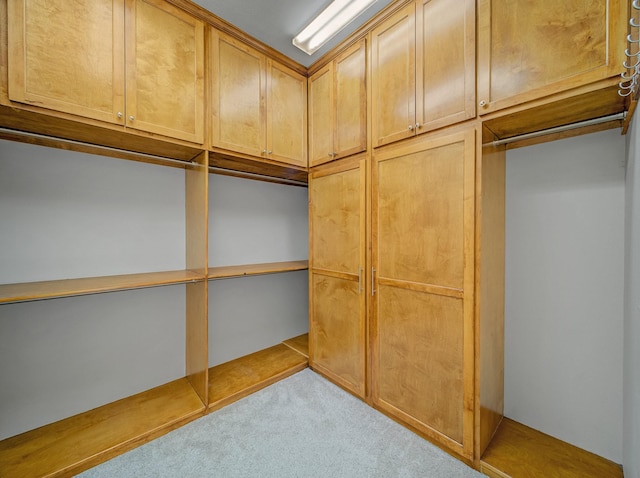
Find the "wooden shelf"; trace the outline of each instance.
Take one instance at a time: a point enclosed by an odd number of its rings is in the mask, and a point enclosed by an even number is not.
[[[69,476],[76,474],[166,433],[204,414],[204,405],[187,380],[183,378],[95,409],[7,439],[0,442],[0,467],[2,476],[7,478]]]
[[[0,285],[0,304],[6,303],[37,300],[90,294],[114,291],[176,284],[199,281],[205,279],[204,275],[188,270],[171,271],[83,278]]]
[[[284,344],[274,346],[234,360],[209,368],[209,411],[214,411],[302,370],[308,366],[308,359]]]
[[[309,356],[309,340],[308,333],[284,341],[283,343],[299,353],[303,355],[308,358]]]
[[[302,261],[276,262],[271,263],[251,264],[232,266],[226,266],[210,267],[208,279],[220,279],[247,276],[268,274],[304,270],[308,269],[308,261]]]
[[[623,473],[620,466],[608,460],[509,419],[504,418],[482,458],[480,471],[493,478],[545,477],[582,478],[623,478]]]

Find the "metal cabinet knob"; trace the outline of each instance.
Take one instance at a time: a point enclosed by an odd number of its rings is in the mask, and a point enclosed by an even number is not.
[[[408,128],[411,132],[414,128],[414,125],[410,124],[408,127]]]
[[[118,118],[122,118],[123,116],[122,112],[117,112],[117,116]]]
[[[129,118],[130,121],[134,121],[135,117],[132,115],[130,115]]]
[[[479,106],[483,108],[486,108],[488,106],[486,101],[485,100],[481,100],[479,103]]]

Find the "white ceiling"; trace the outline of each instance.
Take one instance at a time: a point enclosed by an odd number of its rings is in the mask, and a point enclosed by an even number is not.
[[[194,0],[195,3],[201,6],[259,40],[305,66],[309,66],[381,10],[394,0],[379,0],[354,21],[314,54],[310,56],[293,46],[292,39],[317,14],[330,4],[332,0]]]

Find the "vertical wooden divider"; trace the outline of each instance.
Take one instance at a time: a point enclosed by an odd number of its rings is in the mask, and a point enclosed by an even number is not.
[[[185,172],[186,242],[186,268],[203,276],[203,280],[186,284],[186,374],[191,384],[205,406],[208,404],[208,282],[207,278],[208,270],[208,152],[204,151],[194,159],[194,164],[186,168]]]
[[[476,363],[475,460],[479,461],[501,422],[504,411],[504,292],[505,270],[505,183],[506,154],[504,146],[495,147],[488,144],[483,147],[480,143],[477,160],[476,191],[477,196],[476,217]],[[496,138],[485,126],[481,136],[481,143],[488,143]]]

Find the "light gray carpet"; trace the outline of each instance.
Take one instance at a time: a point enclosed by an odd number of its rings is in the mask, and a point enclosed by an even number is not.
[[[190,478],[195,477],[323,478],[398,477],[470,478],[483,476],[308,369],[288,378],[142,446],[78,475],[83,478],[168,477]]]

